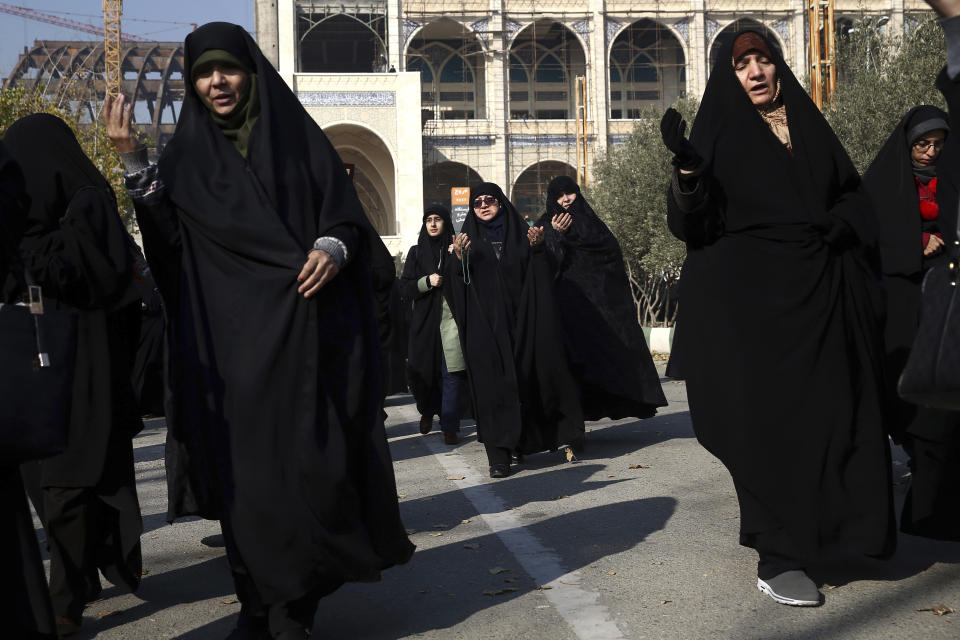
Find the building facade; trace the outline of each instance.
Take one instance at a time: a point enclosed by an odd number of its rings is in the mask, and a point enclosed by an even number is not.
[[[499,183],[521,212],[536,217],[542,209],[546,183],[563,173],[589,183],[593,161],[609,146],[620,144],[639,122],[662,110],[682,95],[701,95],[721,43],[745,28],[765,32],[800,78],[807,69],[807,4],[798,0],[546,0],[348,0],[335,3],[318,0],[257,0],[256,37],[262,48],[325,131],[350,168],[367,213],[394,253],[405,252],[416,239],[425,202],[449,202],[450,189],[484,180]],[[835,0],[838,28],[865,13],[887,20],[888,29],[903,29],[914,17],[930,13],[922,0]]]

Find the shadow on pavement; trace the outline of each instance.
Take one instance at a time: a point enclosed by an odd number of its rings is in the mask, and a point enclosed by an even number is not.
[[[380,584],[350,584],[321,601],[314,627],[314,635],[323,638],[363,638],[367,640],[390,639],[453,626],[488,608],[496,607],[531,592],[538,586],[504,547],[496,534],[490,533],[416,553],[409,564],[386,572]],[[580,510],[544,520],[527,526],[528,530],[559,556],[562,572],[546,577],[549,581],[609,556],[632,549],[652,533],[663,528],[676,508],[676,500],[669,497],[656,497]],[[494,596],[484,595],[483,590],[506,587],[516,587],[517,591]],[[505,573],[494,575],[489,570],[494,566],[509,569]],[[585,544],[586,540],[601,539],[604,545]],[[476,550],[465,548],[464,543],[480,544]],[[626,514],[630,515],[630,526],[622,526]]]

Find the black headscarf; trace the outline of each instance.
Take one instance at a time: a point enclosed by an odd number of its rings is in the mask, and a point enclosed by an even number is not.
[[[863,177],[864,187],[875,205],[879,229],[879,243],[883,273],[889,275],[914,276],[921,272],[923,261],[921,242],[921,230],[922,222],[914,177],[916,169],[911,160],[911,147],[914,140],[934,129],[949,130],[947,114],[937,107],[922,105],[913,108],[903,116],[867,170]],[[954,234],[957,212],[941,206],[939,212],[939,228],[945,240]]]
[[[645,418],[654,415],[657,407],[666,405],[656,369],[637,318],[619,242],[593,210],[574,180],[567,176],[558,176],[548,184],[545,212],[536,224],[544,229],[545,245],[555,273],[555,289],[566,348],[581,389],[583,410],[586,419],[634,417]],[[562,213],[570,213],[573,222],[564,234],[553,229],[552,217]],[[562,193],[577,195],[567,211],[557,201]]]
[[[115,195],[110,185],[86,155],[69,126],[62,120],[50,114],[34,114],[20,119],[7,130],[4,141],[22,168],[30,201],[21,249],[28,270],[53,268],[57,273],[48,284],[46,294],[77,307],[111,308],[128,303],[137,296],[130,290],[134,252],[131,240],[118,214]],[[71,269],[49,263],[50,233],[63,230],[61,241]]]
[[[207,50],[223,50],[251,65],[261,110],[250,132],[246,158],[235,151],[189,82],[176,132],[161,156],[158,171],[176,215],[179,240],[163,238],[162,213],[138,208],[148,256],[168,309],[174,411],[169,411],[170,518],[195,513],[224,520],[264,602],[289,601],[318,590],[328,591],[345,581],[376,579],[380,570],[408,559],[413,551],[399,518],[394,477],[381,417],[383,367],[371,278],[371,264],[395,277],[389,254],[366,217],[341,160],[328,139],[241,26],[216,21],[186,36],[185,69]],[[358,235],[358,248],[334,279],[308,300],[297,293],[297,279],[315,239],[341,224]],[[175,277],[162,278],[160,274],[180,271]]]
[[[21,269],[18,247],[22,236],[30,200],[26,193],[23,174],[19,166],[10,154],[4,143],[0,140],[0,302],[12,302],[24,285],[19,276]]]
[[[441,309],[443,288],[431,288],[423,294],[418,290],[418,283],[421,278],[435,274],[443,274],[447,251],[452,239],[453,230],[450,211],[441,204],[431,204],[425,209],[417,246],[410,248],[401,278],[403,296],[408,302],[413,301],[407,352],[407,378],[421,415],[438,414],[440,409],[442,346],[440,336]],[[426,218],[431,215],[439,215],[443,221],[443,227],[439,236],[431,238],[426,228]]]
[[[711,74],[691,134],[691,141],[709,166],[709,197],[695,210],[680,210],[675,190],[668,199],[669,228],[686,241],[699,225],[722,230],[704,243],[690,242],[679,285],[682,303],[673,348],[687,382],[691,414],[697,439],[729,468],[741,503],[741,543],[808,559],[831,547],[877,555],[890,552],[895,542],[888,448],[882,400],[882,293],[874,263],[866,261],[876,242],[874,214],[854,166],[824,118],[775,48],[768,46],[778,76],[792,144],[792,155],[774,134],[744,90],[733,69],[732,42],[723,47]],[[706,224],[717,217],[724,225]]]

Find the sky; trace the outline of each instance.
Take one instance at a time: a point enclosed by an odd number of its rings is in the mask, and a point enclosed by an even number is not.
[[[192,28],[189,23],[203,23],[220,20],[241,24],[251,33],[254,29],[254,0],[124,0],[122,32],[162,41],[182,41]],[[0,77],[7,78],[25,46],[32,46],[35,40],[97,40],[95,35],[0,12]],[[103,29],[102,0],[6,0],[5,4],[19,6],[71,20],[91,24]]]

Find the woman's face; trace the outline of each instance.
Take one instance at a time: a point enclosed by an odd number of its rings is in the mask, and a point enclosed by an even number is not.
[[[938,129],[926,133],[912,143],[910,152],[912,161],[915,165],[923,167],[935,164],[937,159],[941,152],[946,136],[946,131]]]
[[[494,196],[488,195],[477,196],[473,203],[474,211],[478,218],[484,221],[492,220],[498,214],[500,206],[498,201]]]
[[[443,231],[443,227],[444,225],[442,217],[436,214],[429,214],[425,220],[425,224],[427,232],[430,237],[438,237]]]
[[[776,67],[765,55],[756,51],[749,51],[734,63],[734,69],[738,79],[754,106],[761,107],[766,105],[773,101],[776,91]]]
[[[578,194],[574,193],[569,193],[563,192],[557,200],[557,203],[565,210],[569,209],[569,208],[576,199]]]
[[[218,114],[224,116],[230,114],[237,105],[245,90],[248,78],[248,73],[239,67],[220,62],[213,62],[200,66],[194,73],[194,83],[196,91],[203,101]]]

